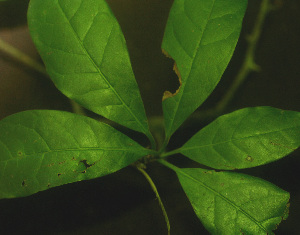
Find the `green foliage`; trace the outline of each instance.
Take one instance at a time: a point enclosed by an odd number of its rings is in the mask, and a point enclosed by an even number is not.
[[[145,149],[128,137],[107,125],[87,117],[66,112],[41,110],[42,111],[27,111],[15,114],[0,121],[0,170],[1,174],[0,187],[0,198],[7,198],[27,196],[40,191],[64,184],[103,176],[114,172],[134,162],[143,156],[151,153],[151,150]]]
[[[255,108],[245,108],[220,117],[194,135],[184,146],[179,149],[179,152],[197,162],[216,169],[224,169],[229,170],[247,168],[258,166],[264,164],[280,159],[298,148],[300,144],[300,124],[299,126],[300,113],[292,111],[285,111],[269,107],[257,107]]]
[[[166,136],[168,140],[175,130],[182,124],[184,120],[202,104],[218,83],[232,55],[239,36],[243,18],[246,8],[247,0],[232,0],[228,1],[212,0],[197,1],[175,0],[170,13],[163,40],[162,47],[176,62],[176,69],[181,81],[181,85],[177,95],[169,98],[170,94],[165,92],[165,98],[163,102],[163,107],[166,129]]]
[[[162,103],[164,112],[165,132],[165,140],[162,149],[156,150],[154,141],[150,131],[138,87],[135,81],[123,35],[116,19],[104,0],[31,0],[28,13],[28,23],[33,40],[45,64],[48,73],[55,84],[60,91],[86,108],[126,127],[145,134],[152,144],[152,149],[146,149],[122,133],[107,125],[87,117],[60,111],[25,111],[8,117],[0,121],[0,198],[22,197],[63,184],[100,177],[112,173],[132,164],[146,174],[141,168],[145,156],[152,161],[156,161],[175,171],[184,190],[198,217],[209,231],[214,234],[270,234],[287,215],[288,193],[261,179],[229,171],[219,172],[199,168],[191,169],[181,169],[167,162],[164,158],[175,153],[180,153],[199,163],[216,169],[229,170],[247,168],[261,165],[280,159],[300,146],[300,113],[267,107],[247,108],[220,117],[194,135],[189,141],[180,148],[166,153],[166,146],[170,138],[190,114],[200,106],[215,88],[230,60],[238,39],[247,3],[247,0],[175,0],[168,19],[162,46],[164,52],[175,60],[175,72],[179,75],[180,86],[176,93],[165,92]]]
[[[176,171],[181,184],[193,207],[197,215],[207,230],[213,234],[271,234],[287,213],[289,197],[289,193],[286,192],[270,183],[258,178],[253,177],[243,174],[227,172],[219,172],[211,171],[199,168],[197,169],[178,169]]]
[[[47,71],[58,89],[68,97],[90,110],[120,124],[150,136],[148,128],[147,120],[137,84],[136,84],[124,38],[118,23],[105,1],[93,0],[84,1],[80,0],[68,0],[61,1],[55,0],[33,1],[30,2],[28,14],[28,22],[32,38],[46,66]]]

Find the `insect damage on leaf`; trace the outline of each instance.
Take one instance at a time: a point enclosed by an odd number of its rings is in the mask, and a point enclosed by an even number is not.
[[[182,85],[182,81],[180,73],[177,66],[176,62],[175,61],[173,68],[173,69],[178,77],[179,79],[179,86],[177,90],[176,89],[175,93],[171,93],[170,91],[165,91],[163,95],[162,101],[163,101],[168,98],[172,97],[178,94],[180,90]],[[166,55],[168,57],[169,57],[167,53]],[[162,51],[165,53],[167,52]]]
[[[79,161],[79,164],[83,165],[85,169],[79,172],[82,173],[86,173],[87,170],[91,167],[97,163],[95,162],[91,164],[88,163],[86,159]]]

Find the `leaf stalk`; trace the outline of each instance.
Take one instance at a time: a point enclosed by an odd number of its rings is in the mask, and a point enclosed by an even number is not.
[[[161,199],[157,189],[154,183],[151,178],[148,174],[144,169],[145,169],[145,165],[143,164],[139,164],[135,166],[144,176],[150,185],[152,189],[155,194],[163,213],[166,223],[167,227],[168,235],[170,235],[170,225],[167,213]]]

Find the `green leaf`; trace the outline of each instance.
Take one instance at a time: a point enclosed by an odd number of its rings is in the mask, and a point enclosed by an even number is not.
[[[87,117],[60,111],[27,111],[18,113],[1,120],[0,125],[0,198],[9,198],[26,196],[37,192],[68,183],[100,177],[117,171],[127,166],[142,157],[150,153],[150,150],[145,149],[125,135],[119,132],[110,126]]]
[[[163,50],[171,57],[175,60],[175,69],[181,80],[181,86],[177,94],[173,96],[168,92],[164,94],[163,103],[163,107],[166,129],[166,136],[168,140],[173,133],[185,120],[185,119],[201,105],[216,86],[229,62],[237,42],[239,36],[243,18],[248,0],[175,0],[171,9],[164,36],[162,46]]]
[[[205,227],[211,234],[253,234],[258,235],[273,234],[272,232],[282,220],[287,218],[288,214],[288,209],[289,193],[268,182],[261,179],[243,174],[228,172],[218,172],[201,169],[181,169],[177,168],[176,172],[183,188],[192,205],[194,211]]]
[[[68,97],[90,110],[122,125],[150,136],[147,119],[137,84],[135,80],[123,34],[117,21],[110,9],[105,0],[31,0],[28,13],[28,22],[31,35],[36,46],[46,66],[47,71],[55,84],[60,91]]]
[[[178,151],[193,160],[210,167],[217,169],[238,169],[254,167],[278,160],[295,150],[300,146],[300,113],[293,111],[286,111],[269,107],[255,107],[242,109],[220,117],[194,135],[188,142],[181,147]]]

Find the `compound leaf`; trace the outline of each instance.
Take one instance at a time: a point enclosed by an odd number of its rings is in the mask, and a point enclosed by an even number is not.
[[[175,70],[179,77],[181,85],[175,94],[168,92],[165,93],[163,99],[163,107],[166,129],[166,136],[168,140],[172,134],[183,122],[187,117],[199,107],[213,90],[219,81],[232,55],[239,36],[243,18],[248,0],[175,0],[171,9],[164,36],[162,46],[163,50],[176,61]]]
[[[198,168],[188,169],[181,169],[177,168],[176,172],[183,188],[196,214],[208,231],[212,234],[259,234],[263,235],[268,234],[273,234],[272,232],[282,220],[287,218],[288,214],[288,209],[289,193],[268,182],[261,179],[243,174],[228,172],[220,172],[210,171]]]
[[[270,107],[255,107],[242,109],[220,117],[194,135],[190,140],[179,149],[179,152],[196,161],[207,166],[217,169],[234,169],[249,168],[265,164],[280,159],[295,150],[300,146],[300,113],[293,111],[286,111]]]
[[[150,150],[145,149],[125,135],[105,124],[86,117],[66,112],[58,111],[24,111],[10,116],[0,121],[0,198],[9,198],[26,196],[37,192],[68,183],[100,177],[115,172],[148,154]]]
[[[60,91],[68,97],[90,110],[122,125],[150,136],[147,119],[137,84],[135,80],[123,34],[117,21],[110,9],[105,0],[31,0],[28,13],[28,22],[31,35],[36,46],[46,66],[47,71],[55,84]]]

